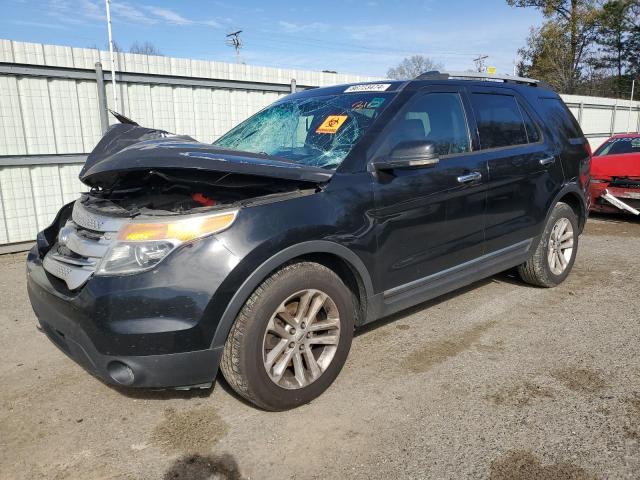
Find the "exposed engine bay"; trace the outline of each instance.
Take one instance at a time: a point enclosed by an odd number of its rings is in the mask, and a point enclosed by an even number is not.
[[[181,245],[231,226],[241,208],[316,193],[331,177],[333,172],[321,168],[302,165],[273,156],[232,150],[198,142],[190,137],[173,135],[163,131],[141,127],[123,117],[125,122],[111,127],[88,157],[79,177],[91,190],[75,202],[64,207],[52,225],[38,235],[38,245],[45,271],[57,280],[51,282],[64,293],[80,289],[92,275],[124,275],[150,269]]]
[[[282,194],[312,194],[316,189],[306,183],[240,174],[216,172],[200,172],[173,170],[150,170],[125,173],[110,187],[93,187],[88,194],[82,196],[81,201],[85,208],[105,215],[130,217],[140,215],[166,215],[192,213],[224,207],[246,205],[260,201],[274,200]]]

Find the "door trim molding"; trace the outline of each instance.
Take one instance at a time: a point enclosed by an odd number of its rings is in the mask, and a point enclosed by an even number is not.
[[[534,238],[530,238],[525,240],[498,250],[481,256],[477,258],[421,278],[384,291],[383,296],[384,300],[393,300],[393,298],[408,292],[416,290],[425,287],[435,288],[441,283],[446,281],[446,277],[460,273],[483,264],[499,263],[494,261],[513,257],[517,257],[528,252]],[[474,269],[477,271],[483,269]]]

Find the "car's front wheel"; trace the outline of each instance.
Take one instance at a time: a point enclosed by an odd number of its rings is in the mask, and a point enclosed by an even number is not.
[[[317,263],[301,262],[288,265],[270,276],[252,294],[237,317],[224,347],[221,368],[226,380],[237,393],[265,410],[286,410],[309,402],[325,391],[337,376],[345,362],[350,348],[354,325],[354,298],[352,293],[332,270]]]

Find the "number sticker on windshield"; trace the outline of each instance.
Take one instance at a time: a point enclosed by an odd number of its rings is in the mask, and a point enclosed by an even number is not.
[[[344,93],[359,92],[378,92],[385,91],[392,85],[388,83],[381,83],[379,84],[369,84],[353,85],[345,89]]]
[[[330,115],[325,119],[321,125],[317,128],[316,133],[335,134],[342,125],[347,119],[347,115]]]

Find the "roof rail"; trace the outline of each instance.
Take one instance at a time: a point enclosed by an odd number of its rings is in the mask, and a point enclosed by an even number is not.
[[[534,79],[508,75],[498,74],[491,74],[483,72],[448,72],[430,71],[422,74],[415,78],[415,80],[457,80],[471,80],[496,82],[522,84],[532,86],[540,86],[542,87],[551,88],[547,83]]]

